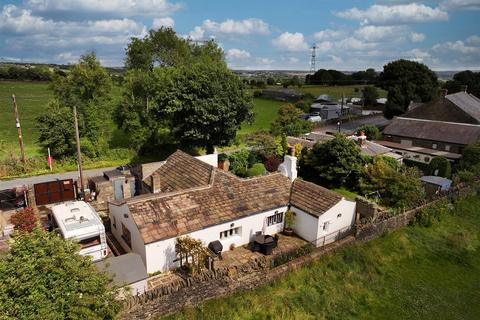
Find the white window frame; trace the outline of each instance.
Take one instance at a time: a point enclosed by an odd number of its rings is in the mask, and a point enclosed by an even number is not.
[[[284,222],[283,221],[283,212],[277,212],[277,211],[272,215],[267,217],[267,226],[270,226]]]
[[[241,227],[234,227],[220,232],[219,236],[220,240],[222,240],[237,236],[240,236],[241,231]]]

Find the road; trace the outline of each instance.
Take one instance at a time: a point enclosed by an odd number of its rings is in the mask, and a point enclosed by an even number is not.
[[[342,133],[349,134],[353,134],[357,128],[363,125],[374,125],[382,128],[386,126],[390,121],[382,115],[378,115],[374,116],[366,117],[359,119],[354,120],[350,121],[341,123],[341,129]],[[316,129],[315,132],[324,133],[330,133],[330,134],[338,132],[338,127],[336,124],[332,124]]]
[[[27,185],[45,182],[49,181],[69,179],[78,179],[78,171],[74,171],[72,172],[51,174],[22,178],[11,180],[0,180],[0,190],[13,189],[11,188]],[[87,170],[83,170],[84,179],[87,177],[91,177],[95,176],[102,175],[104,171],[112,170],[117,167],[108,167],[106,168],[102,168]]]

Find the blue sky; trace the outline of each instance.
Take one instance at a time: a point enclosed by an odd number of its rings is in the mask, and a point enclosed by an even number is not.
[[[399,0],[366,1],[354,0],[263,0],[208,0],[201,1],[144,0],[0,0],[0,61],[11,61],[69,63],[75,62],[86,51],[95,51],[105,66],[122,66],[124,59],[124,49],[131,37],[143,37],[149,29],[164,25],[173,27],[179,35],[195,40],[216,39],[225,52],[228,64],[234,69],[275,69],[308,70],[312,44],[317,44],[317,68],[329,68],[343,70],[363,70],[370,67],[380,70],[386,62],[401,58],[423,62],[434,70],[449,70],[480,69],[480,0],[403,1]]]

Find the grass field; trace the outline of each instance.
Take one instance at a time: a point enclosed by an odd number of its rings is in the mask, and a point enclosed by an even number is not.
[[[328,86],[310,85],[306,85],[299,89],[305,93],[312,93],[315,97],[321,94],[325,94],[329,95],[334,99],[341,99],[343,93],[346,98],[357,97],[361,97],[362,95],[361,91],[364,85],[335,86]],[[379,88],[376,88],[379,94],[379,98],[386,97],[387,92]],[[357,93],[354,89],[358,89]]]
[[[265,129],[269,129],[272,121],[277,117],[278,111],[285,102],[273,100],[258,98],[253,98],[253,110],[255,114],[255,118],[253,123],[249,124],[243,125],[238,134],[246,134],[251,133],[258,130]]]
[[[18,139],[13,110],[12,99],[12,94],[16,95],[25,147],[27,156],[34,156],[39,154],[40,150],[37,141],[39,133],[35,123],[35,118],[42,113],[52,96],[48,88],[48,83],[38,82],[20,82],[0,81],[0,145],[2,149],[0,153],[0,158],[4,157],[12,152],[20,154],[18,143]]]
[[[477,209],[480,205],[480,198],[472,198],[456,203],[453,213],[448,215],[441,221],[428,228],[417,226],[405,228],[367,243],[359,244],[346,248],[298,270],[270,285],[264,286],[249,292],[236,294],[225,298],[209,301],[196,308],[189,308],[178,314],[164,319],[344,319],[473,319],[480,319],[480,215]]]

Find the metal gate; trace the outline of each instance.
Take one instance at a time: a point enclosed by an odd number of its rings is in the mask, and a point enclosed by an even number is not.
[[[73,180],[69,179],[67,180],[60,180],[42,183],[36,184],[34,186],[35,200],[37,205],[43,205],[65,201],[74,200],[75,196]]]

